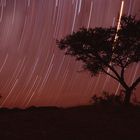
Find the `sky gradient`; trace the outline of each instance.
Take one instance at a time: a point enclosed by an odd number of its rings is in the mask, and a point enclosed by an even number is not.
[[[95,94],[101,94],[103,90],[118,94],[120,86],[113,80],[107,76],[101,74],[96,77],[91,77],[88,72],[76,72],[82,70],[81,63],[75,61],[74,58],[64,55],[64,52],[59,50],[56,45],[56,39],[61,39],[66,35],[78,30],[81,27],[105,27],[116,26],[121,6],[121,0],[1,0],[0,3],[0,94],[2,97],[0,100],[0,107],[20,107],[22,108],[32,106],[61,106],[65,107],[84,104],[88,103],[91,97]],[[130,15],[136,15],[139,20],[140,18],[140,0],[124,0],[123,14]],[[139,74],[140,76],[140,71],[139,64],[134,64],[128,69],[126,77],[128,83],[132,83]],[[140,90],[138,86],[135,92],[137,97]]]

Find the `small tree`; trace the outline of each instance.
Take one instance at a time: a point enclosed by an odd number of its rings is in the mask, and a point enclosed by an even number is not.
[[[125,104],[129,104],[132,93],[136,87],[140,82],[140,75],[138,75],[137,79],[130,85],[127,84],[126,79],[126,70],[131,64],[140,62],[140,20],[135,20],[137,19],[133,16],[123,16],[121,20],[121,26],[119,30],[117,32],[117,28],[109,27],[111,28],[104,28],[100,27],[85,29],[87,28],[80,28],[80,30],[69,35],[58,41],[57,42],[58,47],[63,50],[67,50],[65,52],[66,55],[70,55],[76,57],[76,60],[84,62],[83,63],[83,68],[86,70],[90,71],[92,76],[101,73],[101,72],[108,75],[114,79],[121,84],[122,87],[124,88],[125,96],[124,100]],[[117,34],[117,39],[116,37]]]

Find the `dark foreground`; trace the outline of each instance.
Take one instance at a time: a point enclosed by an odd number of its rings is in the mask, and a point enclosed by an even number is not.
[[[14,109],[10,110],[6,109],[0,109],[0,140],[136,140],[140,139],[140,107],[122,107],[100,106],[86,106],[84,107],[80,107],[65,109],[59,109],[54,107],[44,108],[37,108],[33,107],[25,110]]]

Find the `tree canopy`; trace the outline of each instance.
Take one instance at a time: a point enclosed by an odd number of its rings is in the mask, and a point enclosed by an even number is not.
[[[62,39],[58,41],[57,42],[58,47],[63,50],[65,50],[65,54],[73,56],[79,61],[79,60],[83,62],[83,68],[86,70],[90,71],[91,75],[93,76],[98,74],[101,72],[107,74],[120,83],[125,90],[127,100],[126,102],[129,102],[130,98],[130,96],[132,92],[140,82],[140,75],[138,75],[137,79],[130,85],[129,86],[126,82],[125,75],[126,68],[128,68],[131,64],[140,62],[140,20],[136,20],[136,16],[123,16],[121,19],[121,25],[119,30],[117,30],[117,27],[104,28],[100,27],[92,28],[86,29],[88,28],[81,28],[76,32],[71,33],[73,34],[68,35]],[[109,69],[111,72],[107,71]],[[129,97],[127,97],[128,94]]]

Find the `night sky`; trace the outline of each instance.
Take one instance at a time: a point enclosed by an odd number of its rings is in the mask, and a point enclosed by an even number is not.
[[[56,45],[56,39],[60,39],[74,31],[76,31],[81,27],[98,27],[100,26],[105,27],[116,26],[122,2],[121,0],[1,0],[0,3],[0,94],[2,97],[0,100],[0,107],[20,107],[22,108],[32,106],[61,106],[65,107],[85,104],[89,103],[91,97],[95,94],[102,94],[103,90],[118,94],[120,86],[113,80],[107,76],[102,74],[92,78],[88,72],[77,72],[82,70],[82,66],[80,62],[76,62],[74,58],[69,56],[65,56],[63,51],[60,51]],[[128,14],[136,15],[139,20],[140,16],[140,0],[124,0],[123,14],[130,15]],[[128,69],[126,77],[128,83],[132,83],[140,73],[139,64],[134,64]],[[135,95],[138,99],[140,89],[140,85],[135,91]]]

